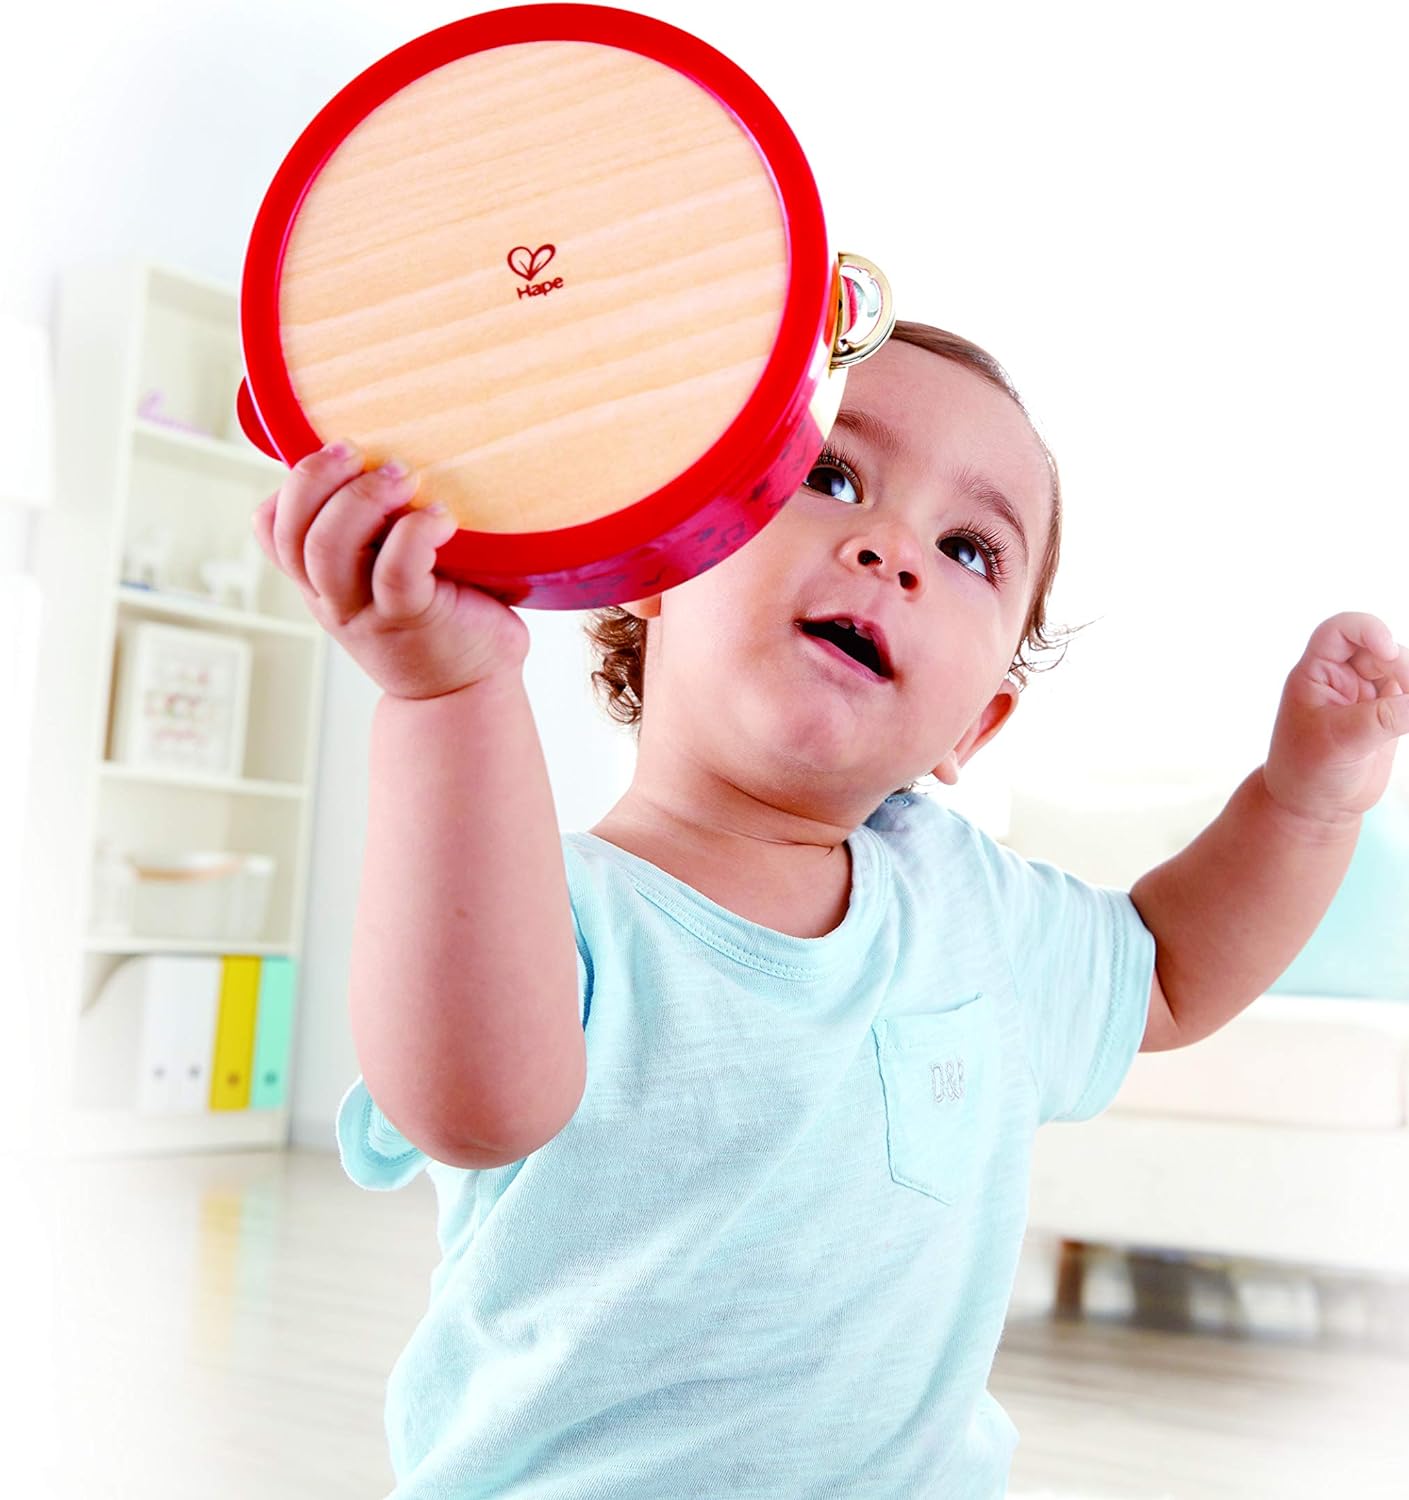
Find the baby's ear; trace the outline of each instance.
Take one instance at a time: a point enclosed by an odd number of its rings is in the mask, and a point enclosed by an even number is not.
[[[993,697],[950,752],[932,770],[932,774],[943,783],[957,786],[961,766],[999,732],[1015,710],[1019,699],[1019,686],[1006,676]]]
[[[659,617],[662,597],[658,594],[644,599],[620,603],[619,607],[642,620]]]

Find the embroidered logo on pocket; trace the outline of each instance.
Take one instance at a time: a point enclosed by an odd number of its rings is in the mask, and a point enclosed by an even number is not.
[[[996,1021],[993,1009],[979,992],[948,1009],[878,1017],[872,1027],[883,1096],[888,1167],[892,1180],[953,1208],[966,1203],[972,1194],[979,1165],[991,1133],[998,1096],[994,1089],[996,1061]]]
[[[930,1063],[933,1103],[940,1104],[962,1101],[965,1093],[964,1062],[962,1056],[948,1061]]]

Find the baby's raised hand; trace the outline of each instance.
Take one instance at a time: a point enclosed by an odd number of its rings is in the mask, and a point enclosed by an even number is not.
[[[389,474],[385,468],[363,473],[361,456],[350,446],[344,454],[331,445],[300,460],[279,489],[255,510],[251,524],[269,560],[296,583],[312,615],[389,695],[425,699],[449,693],[524,662],[531,642],[527,627],[515,611],[484,591],[434,573],[436,552],[457,530],[452,516],[436,507],[407,508],[418,487],[418,476]]]
[[[1347,827],[1377,803],[1387,785],[1398,739],[1409,730],[1409,655],[1382,621],[1367,612],[1342,612],[1316,627],[1302,656],[1287,678],[1262,774],[1269,793],[1278,804],[1316,824]]]

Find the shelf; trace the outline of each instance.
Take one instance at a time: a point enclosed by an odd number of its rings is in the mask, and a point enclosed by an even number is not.
[[[136,1031],[111,1029],[96,1002],[108,980],[134,958],[170,954],[217,965],[224,956],[290,961],[297,1012],[328,637],[312,616],[297,585],[263,555],[251,525],[253,510],[288,478],[288,467],[249,441],[235,416],[242,369],[237,288],[134,257],[104,257],[65,268],[58,285],[54,364],[59,459],[52,503],[36,519],[33,555],[41,590],[64,606],[47,614],[39,640],[44,709],[34,724],[24,866],[34,951],[45,955],[34,1005],[48,1017],[40,1066],[56,1113],[54,1136],[86,1154],[285,1147],[289,1109],[148,1115],[136,1107]],[[111,743],[133,632],[152,622],[204,631],[247,648],[249,669],[239,757],[214,768],[187,763],[127,764],[112,758]],[[264,915],[253,940],[182,936],[178,913],[136,908],[137,926],[104,930],[95,897],[94,853],[105,840],[121,851],[263,853],[275,862]],[[249,590],[205,591],[208,563]]]
[[[123,955],[152,953],[183,954],[274,956],[298,957],[294,944],[233,939],[199,939],[112,935],[91,936],[83,945],[87,953]]]
[[[82,1156],[120,1156],[136,1153],[174,1154],[195,1150],[283,1149],[287,1145],[291,1111],[286,1105],[278,1109],[213,1111],[193,1114],[142,1114],[123,1109],[77,1108],[70,1112],[63,1126],[65,1151]]]
[[[259,483],[280,482],[289,471],[285,464],[267,455],[244,439],[236,441],[189,431],[134,414],[130,423],[131,436],[140,451],[144,450],[150,455],[228,475],[235,474]]]
[[[237,324],[239,299],[236,289],[206,274],[178,268],[165,263],[150,260],[145,263],[146,293],[153,303],[171,308],[189,318],[215,321],[228,328]]]
[[[236,609],[194,597],[179,596],[130,584],[120,583],[114,586],[119,605],[132,611],[213,625],[277,634],[305,640],[317,640],[322,631],[317,625]]]
[[[302,785],[275,781],[212,776],[174,770],[157,770],[131,766],[103,759],[99,764],[100,774],[113,780],[135,782],[222,793],[298,800],[308,795],[308,789]]]

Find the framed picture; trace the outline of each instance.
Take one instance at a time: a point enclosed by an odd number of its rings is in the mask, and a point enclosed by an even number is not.
[[[131,766],[187,770],[214,775],[242,775],[252,653],[248,641],[228,635],[146,622],[123,624],[119,640],[112,759]]]

